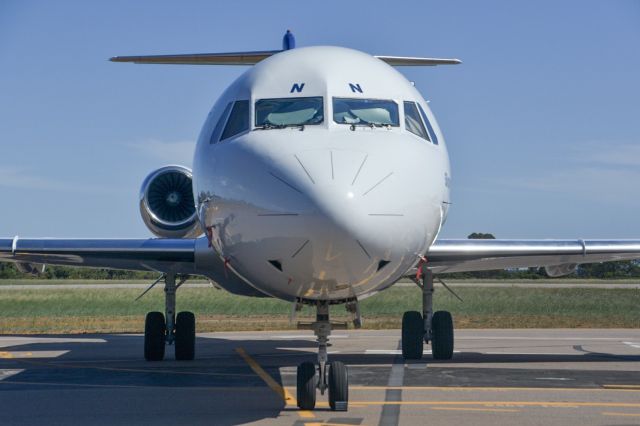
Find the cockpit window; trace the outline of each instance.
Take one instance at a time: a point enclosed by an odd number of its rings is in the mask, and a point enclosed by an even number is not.
[[[436,134],[425,112],[422,107],[418,104],[417,104],[421,115],[427,127],[432,140],[435,145],[438,145],[438,139]]]
[[[210,142],[211,144],[216,143],[219,141],[222,130],[227,120],[230,111],[233,105],[233,102],[229,102],[225,108],[223,112],[219,118],[211,135]]]
[[[255,107],[255,124],[257,127],[270,128],[275,128],[293,126],[313,125],[322,123],[324,119],[323,104],[323,97],[301,97],[295,98],[261,99],[256,102]]]
[[[415,102],[409,102],[405,101],[404,104],[405,126],[408,131],[428,141],[430,141],[429,135],[428,135],[424,125],[417,107]]]
[[[232,109],[221,137],[221,141],[232,137],[249,129],[249,101],[245,100],[240,100],[235,102]]]
[[[362,99],[340,98],[333,98],[333,120],[337,123],[341,124],[360,125],[395,126],[399,126],[399,121],[398,106],[394,101],[390,100]]]

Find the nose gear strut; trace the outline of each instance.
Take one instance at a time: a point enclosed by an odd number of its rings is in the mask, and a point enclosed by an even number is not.
[[[337,361],[329,362],[327,349],[329,345],[329,339],[332,329],[348,329],[347,322],[331,322],[329,316],[329,301],[316,301],[316,320],[312,322],[298,322],[298,329],[311,329],[317,337],[318,349],[317,366],[309,362],[303,362],[298,366],[297,375],[297,400],[299,408],[306,410],[314,409],[316,401],[316,388],[323,396],[328,389],[329,405],[333,411],[346,411],[348,407],[348,374],[347,367],[341,362]],[[361,324],[357,301],[349,301],[347,310],[354,315],[354,324]],[[293,312],[299,306],[301,301],[297,301]]]

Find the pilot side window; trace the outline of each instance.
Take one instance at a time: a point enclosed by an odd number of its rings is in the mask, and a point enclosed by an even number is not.
[[[217,122],[211,136],[210,140],[210,144],[216,143],[220,140],[220,136],[227,120],[229,114],[233,105],[233,102],[229,102]]]
[[[240,100],[235,102],[232,109],[223,132],[221,136],[220,141],[227,139],[246,131],[249,130],[249,100]]]
[[[433,127],[432,126],[425,112],[422,107],[418,104],[417,104],[421,115],[428,129],[430,136],[431,134],[431,139],[435,145],[438,145],[438,139]]]
[[[398,104],[391,100],[363,99],[339,98],[333,98],[333,121],[340,124],[375,126],[399,126]]]
[[[406,130],[428,141],[430,141],[429,135],[428,135],[420,115],[418,108],[414,102],[409,102],[405,101],[404,104],[405,124]]]

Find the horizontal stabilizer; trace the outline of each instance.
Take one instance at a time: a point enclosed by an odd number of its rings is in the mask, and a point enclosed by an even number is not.
[[[225,53],[184,54],[172,55],[157,55],[135,56],[117,56],[109,59],[113,62],[129,62],[141,64],[169,64],[192,65],[254,65],[264,59],[277,53],[281,52],[281,50],[275,50],[273,51],[237,52]]]
[[[128,62],[140,64],[166,64],[189,65],[253,65],[275,54],[282,52],[282,50],[274,50],[270,51],[239,52],[223,53],[184,54],[170,55],[119,56],[109,58],[113,62]],[[392,66],[421,66],[454,65],[462,63],[457,59],[427,58],[421,57],[376,56],[374,56]]]
[[[449,65],[455,65],[463,63],[459,59],[435,58],[413,57],[385,56],[374,56],[377,58],[385,62],[390,65],[395,66],[426,66]]]

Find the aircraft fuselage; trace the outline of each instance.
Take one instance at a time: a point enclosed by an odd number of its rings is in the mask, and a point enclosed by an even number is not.
[[[193,164],[193,186],[199,219],[209,238],[212,246],[230,268],[261,292],[284,299],[341,300],[372,294],[392,284],[415,265],[435,239],[448,214],[450,170],[445,142],[427,103],[409,81],[392,67],[364,53],[338,47],[310,47],[290,50],[270,57],[248,70],[227,89],[211,110],[198,141]],[[238,111],[248,107],[249,126],[235,126],[241,131],[221,140],[221,120],[232,121],[237,101],[249,101],[237,105]],[[312,114],[313,104],[318,111],[311,124],[286,126],[271,123],[298,114]],[[406,122],[409,108],[424,119],[426,138],[415,134],[415,122]],[[282,99],[308,99],[310,108],[291,112],[297,106],[282,107]],[[281,109],[268,115],[262,111],[274,103]]]

